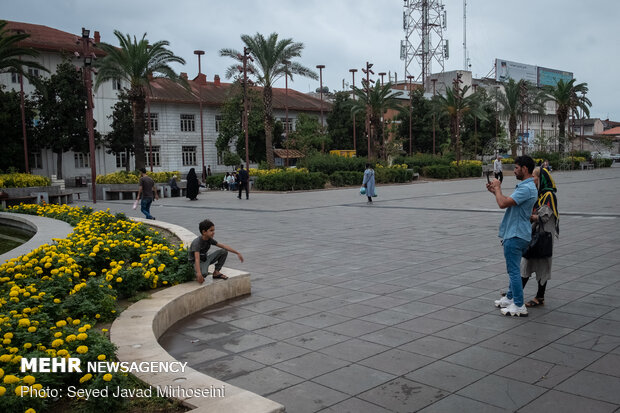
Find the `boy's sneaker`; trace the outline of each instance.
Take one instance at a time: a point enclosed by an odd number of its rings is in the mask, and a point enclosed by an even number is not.
[[[527,317],[528,315],[527,309],[525,305],[518,307],[513,303],[507,307],[500,310],[503,315],[506,315],[522,317]]]
[[[495,300],[494,303],[495,306],[499,308],[505,308],[509,306],[514,303],[514,300],[513,299],[509,299],[505,296],[502,296],[499,300]]]

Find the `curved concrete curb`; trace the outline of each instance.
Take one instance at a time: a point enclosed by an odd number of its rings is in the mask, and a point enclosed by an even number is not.
[[[0,225],[6,226],[10,226],[36,233],[30,240],[12,250],[0,255],[0,264],[6,261],[28,253],[44,244],[51,244],[54,238],[66,238],[68,234],[73,233],[73,227],[65,222],[54,219],[32,215],[14,213],[0,212]]]
[[[114,322],[110,330],[110,340],[118,347],[117,356],[120,361],[135,362],[169,362],[177,361],[159,345],[158,338],[172,325],[186,316],[222,301],[250,293],[250,274],[227,268],[224,272],[230,277],[225,281],[208,279],[201,285],[191,282],[178,285],[153,294],[150,299],[144,299],[126,309]],[[184,373],[149,373],[143,372],[135,373],[137,377],[154,387],[159,389],[168,388],[179,389],[180,396],[174,398],[195,409],[193,412],[260,413],[282,413],[286,410],[282,405],[246,390],[241,389],[186,367]],[[175,225],[161,222],[134,218],[134,220],[167,230],[175,234],[187,245],[197,236],[190,231]],[[189,396],[188,393],[197,389],[223,389],[224,397],[205,397]]]

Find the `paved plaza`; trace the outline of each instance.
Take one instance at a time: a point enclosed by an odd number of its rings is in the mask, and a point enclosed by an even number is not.
[[[368,206],[356,188],[294,193],[250,193],[250,200],[239,200],[233,192],[208,191],[192,202],[184,198],[167,198],[153,204],[152,213],[159,220],[180,225],[198,233],[198,221],[208,218],[216,223],[215,239],[243,252],[245,263],[230,254],[227,266],[252,273],[252,295],[191,316],[167,332],[159,342],[175,357],[199,371],[283,404],[289,413],[322,412],[498,412],[503,411],[620,412],[620,167],[601,170],[554,173],[559,190],[560,236],[555,245],[552,278],[549,282],[544,306],[530,309],[528,318],[504,317],[492,303],[507,286],[505,264],[497,233],[502,214],[481,178],[380,186],[373,206]],[[107,201],[95,205],[133,216],[143,216],[131,208],[132,201]],[[504,180],[504,193],[509,194],[517,181],[512,175]],[[524,291],[527,301],[535,295],[536,282],[530,282]]]

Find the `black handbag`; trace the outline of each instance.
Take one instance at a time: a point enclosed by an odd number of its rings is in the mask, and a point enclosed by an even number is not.
[[[532,238],[527,249],[522,256],[527,259],[534,258],[547,258],[552,256],[553,242],[553,233],[544,231],[543,226],[538,223],[532,230]]]

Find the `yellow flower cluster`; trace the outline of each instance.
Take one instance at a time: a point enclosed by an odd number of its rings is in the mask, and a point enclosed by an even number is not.
[[[278,168],[265,170],[259,169],[249,168],[249,175],[259,177],[265,176],[272,175],[284,172],[301,173],[308,173],[307,168],[294,168],[280,169]]]
[[[139,173],[136,171],[129,173],[123,171],[102,175],[98,175],[96,179],[96,183],[101,184],[137,184],[139,181]],[[168,172],[147,172],[147,175],[151,177],[155,182],[162,183],[167,183],[173,175],[180,177],[181,175],[179,171],[170,171]]]
[[[375,169],[408,169],[408,165],[403,163],[404,164],[393,164],[392,166],[386,167],[379,163],[378,162],[375,166]]]
[[[461,166],[467,166],[471,165],[478,166],[482,166],[482,161],[476,160],[461,160],[460,163]],[[457,166],[457,162],[456,161],[452,161],[451,164],[453,166]]]
[[[28,187],[41,186],[49,186],[51,182],[49,178],[42,176],[20,173],[13,173],[9,174],[0,174],[0,188]]]

